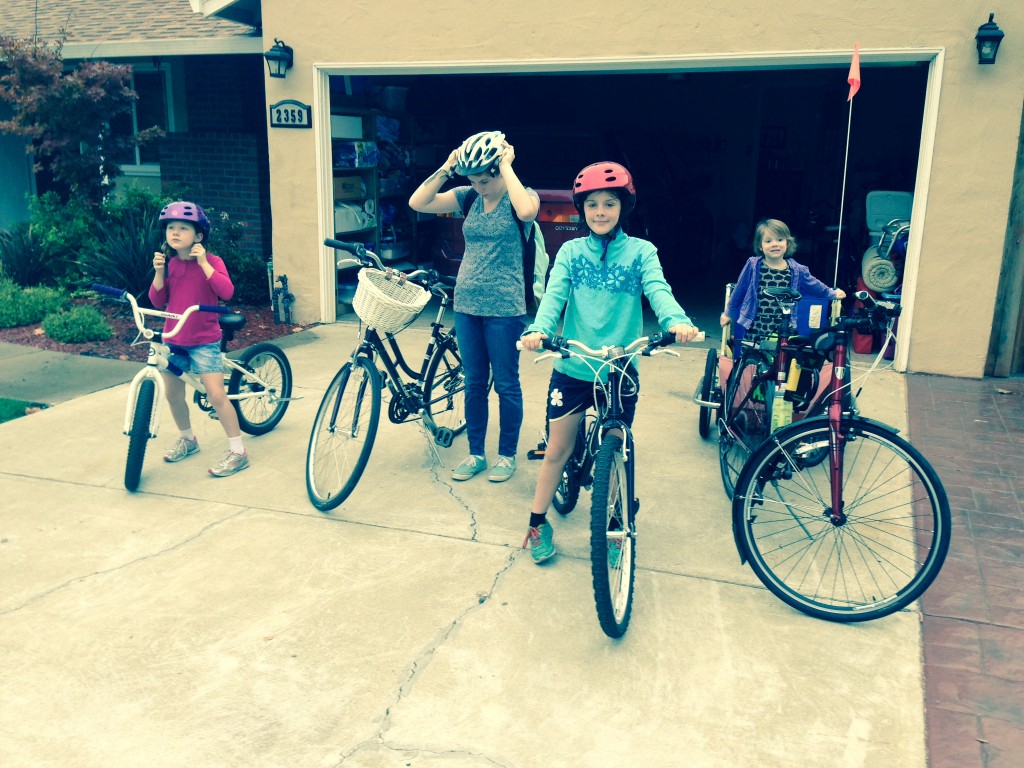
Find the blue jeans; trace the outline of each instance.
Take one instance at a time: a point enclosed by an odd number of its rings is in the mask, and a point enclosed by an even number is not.
[[[525,328],[525,316],[501,317],[483,317],[456,312],[454,323],[465,374],[465,404],[469,453],[475,455],[485,455],[485,442],[488,420],[488,394],[487,389],[489,374],[493,375],[494,389],[498,396],[499,406],[499,431],[498,454],[512,458],[516,455],[520,431],[523,419],[523,399],[519,376],[519,353],[515,345]]]

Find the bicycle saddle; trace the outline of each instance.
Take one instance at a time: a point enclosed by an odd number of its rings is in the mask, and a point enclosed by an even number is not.
[[[246,324],[246,316],[236,313],[219,315],[219,323],[225,341],[231,341],[236,333],[242,329]]]
[[[798,291],[790,288],[769,287],[762,289],[762,294],[774,299],[782,301],[798,302],[802,297]]]

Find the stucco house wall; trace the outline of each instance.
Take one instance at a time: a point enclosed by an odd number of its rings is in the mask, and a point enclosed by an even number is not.
[[[294,67],[286,79],[267,79],[267,104],[288,98],[323,107],[325,70],[372,73],[483,71],[505,62],[538,71],[609,70],[636,68],[694,68],[835,63],[848,59],[855,41],[860,43],[863,63],[915,56],[933,61],[926,118],[934,127],[923,136],[915,201],[914,232],[919,263],[906,302],[904,360],[906,370],[974,377],[983,375],[1004,243],[1024,97],[1024,4],[1018,2],[964,3],[959,0],[929,0],[895,5],[877,0],[791,0],[774,11],[758,0],[710,4],[687,0],[647,0],[606,7],[524,0],[512,6],[444,0],[427,3],[382,0],[371,7],[318,0],[262,0],[264,39],[282,38],[295,49]],[[320,244],[329,227],[324,222],[322,131],[269,131],[275,266],[290,275],[299,320],[321,320],[321,287],[334,254]],[[978,66],[974,35],[991,10],[1006,35],[995,66]]]

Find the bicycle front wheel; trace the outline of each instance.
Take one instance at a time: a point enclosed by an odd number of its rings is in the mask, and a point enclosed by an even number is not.
[[[627,473],[623,457],[622,438],[614,435],[606,435],[595,460],[591,515],[591,558],[593,586],[598,617],[602,629],[609,637],[618,638],[625,633],[631,616],[635,570],[635,532]]]
[[[718,350],[709,348],[706,360],[704,375],[701,381],[699,391],[701,400],[705,402],[712,402],[718,390]],[[700,436],[705,439],[709,437],[713,417],[718,409],[704,406],[700,406],[698,427]]]
[[[437,426],[451,430],[453,437],[462,433],[466,428],[465,405],[465,376],[455,337],[449,335],[438,344],[429,362],[424,382],[424,404]]]
[[[736,363],[726,385],[725,399],[721,410],[722,416],[719,423],[719,449],[721,477],[727,497],[732,500],[737,479],[752,450],[766,438],[770,430],[770,408],[772,399],[769,382],[759,380],[772,366],[768,357],[758,352],[746,351]]]
[[[352,493],[364,470],[371,452],[379,423],[381,400],[381,384],[378,372],[372,362],[360,356],[353,361],[346,362],[330,384],[320,405],[311,432],[306,461],[306,481],[308,497],[317,510],[326,511],[336,508]]]
[[[241,399],[231,399],[237,413],[241,429],[250,435],[262,435],[274,429],[281,420],[289,404],[292,388],[292,373],[288,359],[280,348],[271,343],[259,343],[246,350],[238,360],[239,365],[264,382],[266,386],[236,370],[232,370],[227,389],[230,397],[242,395]]]
[[[832,520],[830,461],[808,463],[802,459],[829,445],[828,421],[817,419],[785,427],[753,453],[738,482],[733,507],[733,522],[738,541],[756,575],[770,591],[791,606],[814,617],[841,622],[868,621],[899,611],[918,598],[938,575],[950,545],[951,520],[947,496],[937,474],[921,453],[887,426],[861,418],[844,422],[842,485],[843,508],[838,522]]]
[[[150,434],[150,427],[153,411],[156,385],[152,380],[146,379],[141,382],[139,386],[132,421],[129,433],[129,448],[127,456],[124,480],[125,488],[130,491],[135,491],[139,486],[144,458]]]

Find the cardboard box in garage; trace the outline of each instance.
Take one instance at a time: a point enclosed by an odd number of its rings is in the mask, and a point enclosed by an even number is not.
[[[363,197],[362,182],[360,175],[352,175],[350,176],[338,176],[333,179],[334,191],[334,197],[336,201],[343,200],[354,200]]]

